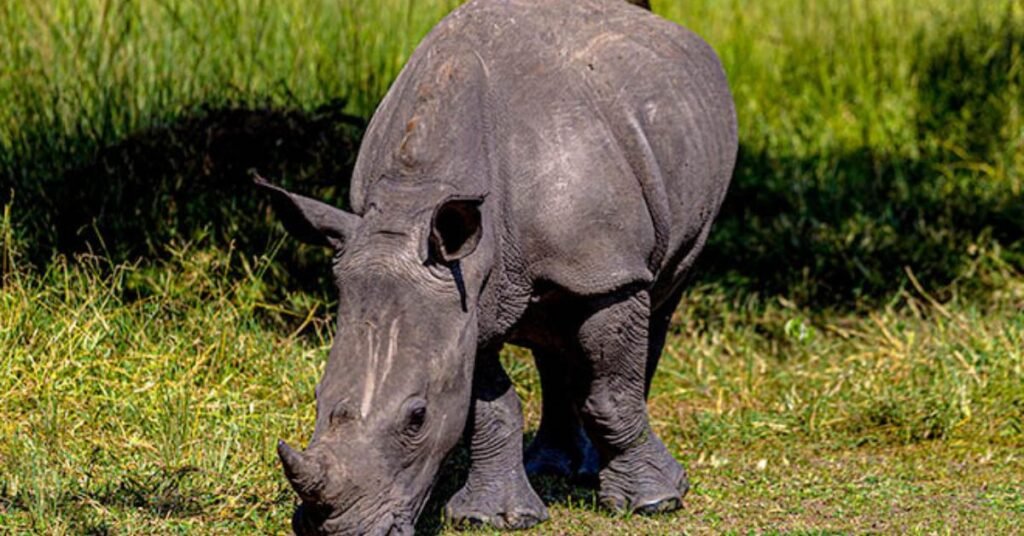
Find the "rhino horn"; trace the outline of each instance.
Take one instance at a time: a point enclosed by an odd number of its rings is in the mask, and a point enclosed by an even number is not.
[[[278,455],[283,465],[285,474],[291,485],[298,495],[305,501],[315,503],[320,499],[320,495],[324,488],[325,478],[325,473],[320,463],[313,459],[309,455],[295,450],[282,440],[278,441]]]

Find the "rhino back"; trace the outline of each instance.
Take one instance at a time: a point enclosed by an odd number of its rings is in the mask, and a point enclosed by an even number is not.
[[[485,192],[499,222],[497,247],[513,250],[525,277],[534,282],[543,280],[582,295],[601,294],[626,285],[678,278],[683,264],[698,251],[724,195],[735,156],[735,117],[723,71],[711,48],[690,32],[619,0],[546,1],[542,0],[475,0],[452,14],[427,37],[382,103],[364,143],[378,156],[360,160],[353,183],[353,206],[359,211],[376,171],[399,168],[415,131],[427,115],[432,124],[423,128],[421,153],[440,163],[420,180],[449,181],[455,190]]]

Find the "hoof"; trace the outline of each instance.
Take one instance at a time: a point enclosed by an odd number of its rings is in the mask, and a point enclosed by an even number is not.
[[[646,515],[652,515],[670,512],[682,508],[682,500],[680,496],[675,496],[649,503],[638,505],[634,510],[635,513]]]
[[[468,512],[460,514],[445,510],[450,524],[455,528],[461,530],[491,527],[503,530],[521,530],[530,528],[548,519],[546,512],[541,513],[535,512],[498,512],[494,513]]]
[[[638,499],[639,502],[633,502],[620,495],[608,495],[602,494],[600,500],[601,504],[610,511],[621,514],[633,513],[643,515],[654,515],[671,512],[682,508],[682,497],[678,494],[674,493],[663,497]]]
[[[689,484],[684,470],[668,452],[658,438],[651,433],[647,441],[631,448],[616,456],[600,474],[600,484],[599,497],[602,505],[616,513],[636,513],[646,515],[652,515],[674,511],[682,508],[682,499],[688,490]]]

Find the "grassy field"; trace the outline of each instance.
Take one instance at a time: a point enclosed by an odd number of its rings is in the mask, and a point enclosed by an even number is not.
[[[1024,3],[1018,0],[654,1],[654,10],[699,32],[721,53],[733,87],[740,117],[741,155],[732,189],[692,287],[680,305],[649,402],[655,427],[690,472],[693,488],[680,513],[654,518],[616,518],[596,508],[594,491],[547,478],[534,483],[551,507],[552,520],[530,534],[813,533],[997,534],[1018,532],[1024,513]],[[313,427],[313,392],[332,337],[331,301],[321,254],[287,241],[247,186],[249,168],[344,205],[346,179],[365,121],[419,39],[458,1],[329,1],[46,0],[0,3],[0,372],[0,533],[285,533],[294,500],[273,453],[277,437],[302,445]],[[522,396],[530,431],[537,425],[541,390],[528,353],[511,347],[503,357]],[[447,463],[436,497],[454,491],[465,464],[460,453]],[[444,533],[436,498],[418,527],[425,533]]]

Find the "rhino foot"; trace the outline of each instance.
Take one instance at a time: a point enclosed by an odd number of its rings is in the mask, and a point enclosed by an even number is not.
[[[690,487],[685,471],[669,453],[660,440],[652,432],[648,431],[646,441],[628,449],[612,459],[605,469],[601,470],[599,496],[601,504],[613,511],[621,513],[633,512],[643,514],[655,514],[677,510],[682,507],[682,499]]]
[[[504,482],[488,486],[483,489],[472,487],[468,484],[452,497],[445,508],[445,517],[452,526],[461,529],[488,526],[505,530],[516,530],[529,528],[548,519],[548,513],[545,505],[526,480],[522,478],[520,483]]]

